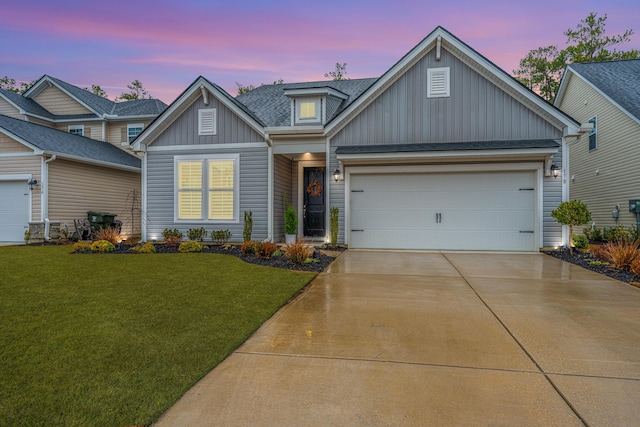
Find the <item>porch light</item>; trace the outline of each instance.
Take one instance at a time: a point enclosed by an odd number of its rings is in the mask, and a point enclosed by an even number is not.
[[[554,179],[558,177],[560,172],[560,168],[554,164],[552,164],[550,169],[551,173],[554,178]]]
[[[341,174],[340,170],[338,168],[334,171],[333,176],[334,179],[336,183],[337,182],[340,180]]]
[[[28,185],[30,190],[33,190],[35,186],[37,186],[39,183],[38,179],[30,179],[29,181],[28,179],[27,185]]]

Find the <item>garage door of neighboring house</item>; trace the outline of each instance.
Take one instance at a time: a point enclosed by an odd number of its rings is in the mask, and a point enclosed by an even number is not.
[[[384,173],[350,174],[349,246],[353,248],[472,250],[502,250],[525,251],[537,250],[536,215],[536,173],[532,171],[506,171],[508,172]]]
[[[28,228],[29,214],[29,191],[26,181],[0,181],[0,241],[7,242],[20,242],[24,240],[24,232]]]

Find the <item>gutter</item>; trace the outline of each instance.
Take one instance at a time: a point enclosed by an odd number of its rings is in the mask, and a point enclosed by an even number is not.
[[[50,221],[48,217],[48,164],[56,160],[58,155],[53,154],[50,158],[44,161],[44,165],[42,171],[42,190],[41,205],[42,215],[44,218],[45,227],[44,232],[44,237],[45,241],[50,241],[49,231],[50,233]]]
[[[268,190],[267,194],[268,200],[268,219],[267,223],[268,227],[267,232],[267,236],[265,242],[273,242],[273,197],[274,175],[273,142],[270,138],[270,134],[265,134],[265,141],[268,147]]]

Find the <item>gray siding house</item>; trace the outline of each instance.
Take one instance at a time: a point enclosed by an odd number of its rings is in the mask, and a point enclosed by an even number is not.
[[[532,251],[565,243],[566,233],[549,214],[567,195],[564,152],[567,138],[579,133],[580,124],[539,97],[443,28],[438,27],[379,78],[265,85],[234,98],[201,76],[154,122],[133,142],[133,149],[143,154],[143,201],[146,218],[143,234],[146,239],[160,239],[163,228],[230,229],[236,242],[242,239],[243,211],[253,211],[255,240],[283,241],[284,198],[296,207],[300,219],[298,236],[313,241],[325,241],[329,233],[329,207],[339,208],[339,241],[355,248],[482,250]]]

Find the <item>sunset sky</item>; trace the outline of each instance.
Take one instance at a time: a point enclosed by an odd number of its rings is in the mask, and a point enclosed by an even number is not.
[[[574,27],[591,12],[608,15],[607,34],[614,35],[631,28],[637,32],[623,49],[640,49],[640,0],[563,0],[513,1],[345,0],[325,0],[318,3],[287,0],[181,0],[112,0],[108,1],[46,0],[23,0],[4,3],[0,8],[0,77],[7,75],[19,81],[29,81],[48,74],[78,86],[100,85],[113,98],[126,90],[126,85],[138,78],[154,97],[170,103],[200,74],[236,95],[236,82],[257,85],[281,79],[288,82],[324,80],[324,73],[334,70],[336,62],[347,63],[347,78],[377,77],[383,73],[437,26],[441,25],[509,73],[531,49],[552,44],[564,48],[566,40],[563,31]]]

